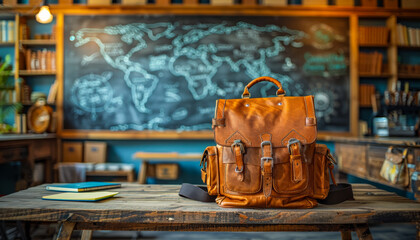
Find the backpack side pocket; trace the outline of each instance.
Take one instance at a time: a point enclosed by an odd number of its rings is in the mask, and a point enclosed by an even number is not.
[[[200,165],[202,167],[201,170],[201,174],[202,180],[207,186],[208,191],[209,195],[218,195],[219,190],[218,171],[218,158],[217,147],[215,146],[209,146],[204,151]]]
[[[313,161],[314,167],[314,191],[313,198],[318,199],[325,199],[328,194],[330,186],[329,173],[330,156],[330,152],[327,146],[323,144],[318,144],[317,143]]]

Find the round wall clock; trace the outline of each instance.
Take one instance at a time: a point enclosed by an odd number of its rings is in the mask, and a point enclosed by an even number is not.
[[[45,100],[43,100],[39,99],[34,105],[29,108],[28,113],[28,128],[36,133],[44,133],[48,128],[50,124],[51,120],[51,115],[53,111],[51,107],[46,105],[45,104]]]

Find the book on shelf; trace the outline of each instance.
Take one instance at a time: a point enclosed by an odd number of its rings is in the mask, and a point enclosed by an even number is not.
[[[368,53],[366,53],[360,52],[359,57],[359,70],[360,74],[366,74],[377,75],[382,74],[383,62],[383,54],[378,52]]]
[[[58,89],[58,83],[56,79],[52,85],[51,85],[47,99],[47,103],[51,104],[55,104],[56,100],[57,93]]]
[[[60,184],[51,185],[46,185],[46,190],[56,191],[71,192],[86,192],[91,191],[108,189],[121,187],[120,183],[97,182],[96,182],[82,182],[78,183]]]
[[[15,21],[13,20],[0,20],[0,42],[13,42],[16,40],[15,37],[16,32],[15,25]]]
[[[359,97],[359,105],[362,107],[368,107],[372,106],[372,95],[375,95],[375,86],[372,84],[360,84]]]
[[[41,50],[33,51],[30,49],[26,49],[28,50],[24,51],[26,62],[26,70],[30,71],[34,70],[49,71],[55,71],[56,69],[56,65],[55,67],[56,61],[56,56],[55,51],[51,51],[46,49]]]
[[[359,26],[359,44],[372,44],[372,45],[376,44],[380,45],[389,43],[389,30],[387,27],[369,26]]]
[[[400,24],[397,24],[397,32],[396,30],[397,37],[396,35],[397,40],[397,44],[401,46],[420,46],[420,28],[408,27],[404,25]]]
[[[50,200],[69,201],[97,201],[109,198],[114,196],[118,194],[118,192],[89,192],[85,193],[62,193],[45,196],[42,197],[43,200]]]

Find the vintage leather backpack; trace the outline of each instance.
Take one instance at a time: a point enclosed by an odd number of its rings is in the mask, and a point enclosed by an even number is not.
[[[245,88],[241,99],[220,99],[216,101],[215,114],[212,124],[214,131],[214,136],[217,146],[210,146],[205,149],[201,163],[201,173],[203,182],[207,184],[207,191],[210,196],[216,196],[216,202],[223,207],[291,208],[312,208],[317,206],[317,199],[326,199],[330,189],[330,172],[334,167],[334,161],[328,149],[325,145],[316,144],[317,132],[317,123],[315,113],[313,96],[295,97],[286,97],[281,83],[270,77],[260,77],[250,82]],[[264,81],[274,83],[278,88],[276,93],[277,97],[265,98],[250,98],[249,89],[255,84]]]

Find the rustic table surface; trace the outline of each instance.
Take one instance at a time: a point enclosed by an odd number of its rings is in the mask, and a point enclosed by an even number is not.
[[[364,184],[354,184],[353,188],[355,200],[345,202],[335,205],[320,205],[313,209],[255,209],[221,208],[215,203],[205,203],[191,200],[178,196],[180,185],[144,185],[132,183],[128,183],[119,188],[106,191],[116,191],[120,193],[112,198],[96,202],[78,202],[41,200],[42,196],[55,193],[45,190],[45,185],[38,186],[9,195],[0,198],[0,220],[7,221],[48,222],[58,222],[62,225],[56,239],[69,239],[73,229],[86,230],[82,233],[82,238],[88,239],[92,230],[145,230],[168,231],[341,231],[343,239],[351,239],[350,231],[356,231],[360,239],[372,239],[368,225],[384,223],[414,223],[419,227],[420,217],[420,203],[401,197],[389,192]]]

